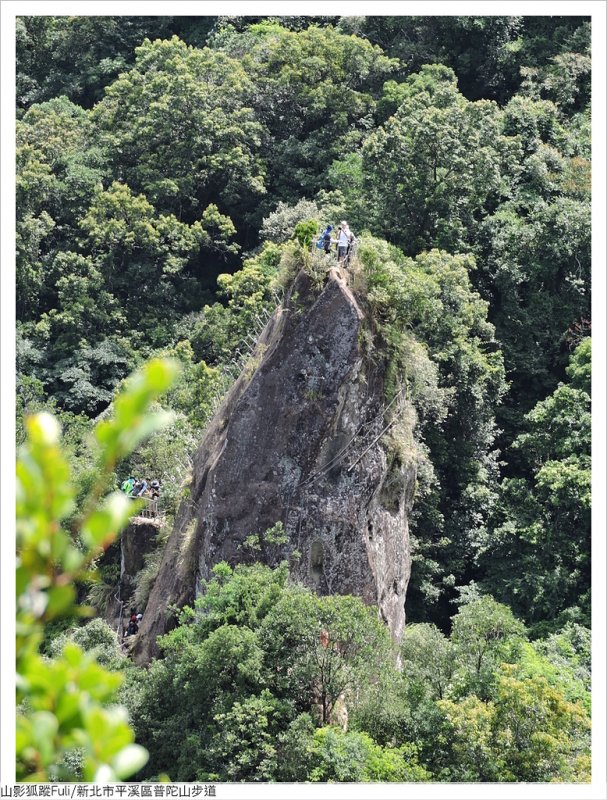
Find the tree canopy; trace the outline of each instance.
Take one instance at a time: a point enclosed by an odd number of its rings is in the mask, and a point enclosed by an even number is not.
[[[22,779],[93,779],[98,773],[184,781],[585,781],[589,775],[591,416],[591,187],[590,18],[573,16],[50,16],[17,18],[16,161],[17,439],[23,449],[19,469],[20,618],[30,638],[20,643],[18,766]],[[195,446],[236,378],[249,368],[252,344],[301,268],[316,291],[335,259],[314,248],[322,229],[348,219],[357,241],[347,281],[365,315],[359,343],[360,357],[382,370],[386,405],[406,392],[408,417],[395,419],[381,440],[385,459],[416,474],[409,520],[412,572],[406,598],[407,629],[397,653],[375,608],[349,596],[317,596],[295,582],[293,564],[280,563],[281,526],[249,532],[240,566],[219,564],[192,609],[185,609],[162,642],[162,656],[144,673],[116,650],[103,620],[74,624],[73,613],[86,594],[100,616],[119,579],[119,544],[97,564],[97,538],[125,520],[112,506],[93,507],[125,470],[165,477],[166,524],[134,581],[136,602],[146,606],[169,528],[189,492]],[[70,677],[98,686],[70,717]],[[48,574],[40,585],[46,610],[36,617],[26,583]],[[42,533],[56,530],[59,551],[45,552]],[[132,728],[110,706],[118,699],[128,707]],[[109,731],[107,748],[95,751],[95,731]],[[167,425],[153,431],[135,410],[150,417]],[[41,492],[40,475],[47,475],[52,497]],[[390,486],[381,486],[381,502],[390,507]],[[126,377],[153,358],[133,384]]]

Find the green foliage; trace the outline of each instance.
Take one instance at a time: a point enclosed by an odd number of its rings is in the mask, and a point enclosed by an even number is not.
[[[280,729],[281,720],[289,710],[288,705],[275,699],[268,690],[264,689],[259,696],[252,696],[241,701],[236,701],[229,711],[215,715],[214,720],[218,728],[209,746],[209,760],[218,766],[218,773],[211,779],[226,781],[268,781],[273,779],[277,768],[276,731]]]
[[[190,225],[180,222],[173,214],[157,214],[144,195],[134,195],[127,185],[114,182],[107,191],[101,191],[95,197],[80,225],[86,237],[86,243],[96,255],[96,261],[108,287],[121,301],[131,326],[154,341],[159,322],[170,320],[177,300],[176,289],[186,289],[190,277],[181,275],[185,268],[194,261],[201,249],[233,252],[237,247],[228,243],[236,231],[230,219],[220,214],[216,206],[211,205]],[[131,264],[127,273],[123,268],[125,263]]]
[[[590,722],[581,705],[567,702],[559,691],[554,689],[542,678],[518,678],[514,669],[505,669],[499,684],[495,700],[496,712],[496,726],[509,736],[504,736],[503,755],[506,770],[521,779],[529,781],[541,781],[558,776],[562,780],[588,780],[588,761],[581,756],[579,741],[589,730]]]
[[[357,251],[366,279],[376,333],[376,347],[388,358],[387,387],[390,397],[404,384],[420,420],[416,431],[420,468],[417,506],[413,513],[414,556],[416,563],[407,601],[415,619],[433,618],[432,606],[457,583],[466,583],[470,578],[470,565],[487,536],[487,527],[497,487],[497,470],[492,447],[495,436],[494,413],[506,388],[502,356],[495,346],[493,326],[487,321],[488,306],[472,288],[469,274],[475,267],[473,258],[434,250],[410,260],[394,247],[372,237],[361,237]],[[443,618],[447,609],[438,607]]]
[[[191,224],[184,224],[172,214],[158,214],[144,195],[137,195],[122,181],[108,180],[106,190],[102,183],[109,168],[90,115],[62,97],[31,108],[18,123],[18,317],[32,323],[24,332],[34,348],[42,353],[37,376],[65,408],[94,415],[106,407],[117,384],[137,362],[136,351],[147,344],[164,345],[169,340],[178,311],[192,310],[207,274],[200,262],[201,252],[214,259],[235,253],[239,247],[231,241],[236,231],[232,223],[212,202],[192,216]]]
[[[441,247],[453,252],[461,251],[473,236],[482,209],[505,193],[504,177],[508,170],[508,162],[516,153],[512,142],[501,133],[499,109],[494,103],[484,100],[470,103],[457,91],[455,74],[442,66],[425,66],[419,75],[410,76],[407,82],[407,91],[396,113],[368,137],[363,148],[363,169],[366,189],[372,199],[375,226],[392,241],[413,254],[428,247]]]
[[[315,206],[332,219],[346,214],[360,229],[372,227],[417,252],[407,227],[428,231],[424,244],[453,247],[461,240],[484,254],[474,280],[489,300],[515,381],[513,397],[539,381],[551,390],[560,338],[572,323],[587,315],[588,296],[579,292],[587,276],[585,224],[574,207],[558,209],[558,220],[536,214],[526,236],[512,235],[514,246],[546,229],[546,240],[560,242],[566,217],[573,217],[565,238],[574,242],[565,259],[568,303],[561,305],[562,282],[546,293],[546,270],[531,270],[541,303],[529,314],[517,293],[526,286],[529,265],[545,260],[535,244],[521,259],[513,248],[503,254],[500,233],[504,220],[495,202],[516,194],[513,211],[522,226],[537,197],[571,197],[583,206],[588,196],[588,116],[584,111],[589,24],[582,19],[505,17],[409,18],[405,32],[400,17],[341,18],[290,19],[285,17],[222,19],[208,39],[214,18],[24,18],[18,22],[19,80],[24,80],[22,105],[62,92],[89,105],[109,82],[105,97],[90,114],[63,96],[29,108],[19,121],[18,142],[18,310],[20,318],[40,322],[32,344],[45,352],[43,380],[47,391],[73,410],[96,414],[137,359],[101,375],[95,363],[108,349],[116,355],[130,338],[130,350],[170,344],[179,315],[197,310],[208,299],[211,282],[220,269],[214,249],[230,256],[234,249],[229,211],[248,245],[256,243],[249,226],[278,203],[276,242],[289,237],[296,222],[316,217]],[[376,170],[365,172],[361,148],[372,154],[391,125],[412,145],[380,160]],[[556,73],[572,76],[577,87],[574,117],[563,116],[565,105],[541,98],[557,88]],[[516,96],[519,67],[545,71],[546,90],[536,91],[528,74],[524,91]],[[393,191],[380,170],[395,171],[412,183],[410,192]],[[510,101],[502,112],[486,102],[468,102],[490,96]],[[82,240],[81,221],[95,219],[91,241]],[[531,327],[537,316],[550,321],[543,336]],[[258,203],[264,183],[271,189],[266,206]],[[438,144],[435,181],[432,160],[426,151]],[[382,92],[378,129],[372,116]],[[412,109],[399,123],[400,106]],[[86,54],[72,43],[87,41]],[[556,254],[545,253],[548,270]],[[402,217],[399,202],[412,206]],[[133,51],[149,32],[151,41]],[[177,31],[183,39],[161,39]],[[92,252],[102,240],[103,253]]]
[[[479,280],[486,288],[482,292],[492,300],[492,315],[513,385],[502,416],[511,431],[521,427],[521,415],[555,388],[562,374],[565,351],[563,345],[574,325],[589,319],[590,253],[590,220],[588,203],[578,199],[558,196],[548,202],[535,198],[532,204],[525,202],[519,210],[514,204],[506,204],[484,222],[487,246],[483,245]]]
[[[435,781],[589,781],[589,695],[587,689],[587,631],[572,625],[545,641],[525,642],[523,628],[506,607],[487,596],[467,601],[454,618],[450,640],[430,625],[412,625],[406,631],[402,647],[403,671],[384,670],[378,684],[369,688],[351,719],[355,729],[369,732],[377,742],[393,747],[404,741],[415,744],[419,760]]]
[[[246,551],[262,556],[262,562],[266,564],[271,564],[279,561],[279,554],[284,551],[284,545],[289,544],[289,538],[282,522],[278,521],[276,524],[262,533],[254,534],[247,536],[241,546]]]
[[[590,236],[589,198],[590,188],[589,155],[577,124],[573,126],[551,102],[515,96],[504,109],[504,131],[520,141],[523,152],[511,198],[488,216],[482,224],[478,242],[478,270],[476,282],[482,293],[491,303],[492,315],[512,382],[511,390],[498,421],[505,429],[505,441],[508,446],[522,424],[522,415],[554,388],[563,375],[566,343],[570,346],[589,332]]]
[[[559,680],[564,681],[569,676],[569,682],[572,688],[566,693],[567,699],[573,700],[582,699],[585,705],[589,698],[591,670],[591,641],[590,630],[574,623],[568,623],[562,630],[551,635],[547,639],[538,641],[535,646],[539,652],[551,664]],[[579,689],[580,685],[585,690],[586,695]]]
[[[126,383],[125,390],[117,396],[113,405],[114,418],[101,421],[97,426],[95,432],[97,440],[102,447],[100,458],[101,470],[111,470],[151,434],[170,421],[171,417],[167,412],[160,411],[148,414],[149,405],[172,384],[178,370],[178,365],[175,361],[154,359],[147,366],[130,377]]]
[[[441,775],[442,779],[462,781],[513,781],[522,780],[534,782],[561,780],[585,782],[589,780],[588,759],[580,747],[580,739],[588,732],[589,720],[581,706],[566,701],[561,693],[551,687],[541,678],[517,678],[515,668],[507,668],[499,678],[494,700],[483,702],[473,695],[458,702],[445,700],[438,703],[444,715],[446,724],[442,735],[450,753],[451,764]]]
[[[134,48],[147,37],[152,40],[176,34],[189,44],[219,46],[252,28],[264,31],[271,24],[293,32],[302,32],[311,27],[323,29],[333,25],[341,36],[349,36],[381,46],[388,55],[399,59],[398,75],[417,71],[423,64],[440,63],[452,67],[458,76],[463,93],[471,99],[488,96],[504,101],[518,90],[522,82],[535,91],[554,92],[565,76],[575,84],[580,101],[587,100],[587,71],[567,66],[567,59],[587,55],[590,41],[590,22],[584,17],[512,16],[411,16],[406,18],[395,16],[337,16],[123,17],[21,17],[17,19],[17,100],[20,107],[63,93],[87,106],[101,98],[104,87],[134,61]]]
[[[218,277],[219,295],[227,299],[227,307],[218,302],[211,306],[206,306],[190,328],[189,336],[196,359],[203,359],[210,366],[228,362],[232,359],[235,351],[249,350],[245,340],[251,330],[258,330],[263,322],[263,314],[273,308],[276,303],[274,289],[283,250],[269,241],[257,256],[245,261],[241,270],[234,275],[224,274]]]
[[[315,731],[307,751],[307,767],[305,779],[313,782],[405,782],[428,781],[430,776],[427,771],[417,763],[415,748],[404,746],[399,748],[379,747],[366,733],[352,732],[346,733],[332,727],[323,727]]]
[[[17,101],[19,106],[28,106],[33,102],[40,102],[56,95],[65,95],[87,107],[101,98],[104,86],[119,74],[134,58],[134,49],[146,36],[150,38],[164,37],[177,28],[179,17],[115,17],[105,16],[34,16],[17,18]]]
[[[46,512],[19,498],[26,567],[44,576],[21,610],[39,641],[26,657],[41,677],[23,704],[24,776],[86,779],[132,736],[110,707],[112,689],[93,658],[114,658],[96,622],[70,631],[74,576],[87,587],[97,543],[119,526],[119,506],[96,507],[122,468],[162,479],[164,509],[174,515],[191,474],[191,452],[226,390],[248,362],[253,343],[297,271],[305,267],[320,290],[327,261],[306,253],[319,227],[348,218],[359,240],[349,282],[367,316],[360,343],[365,358],[384,373],[386,401],[405,397],[382,441],[394,477],[404,464],[417,467],[417,487],[410,522],[413,565],[407,600],[408,626],[400,652],[404,672],[395,670],[373,616],[348,599],[316,599],[288,582],[288,569],[218,565],[198,605],[164,641],[165,657],[144,675],[129,667],[122,691],[152,758],[149,775],[156,779],[163,770],[182,780],[336,780],[579,781],[588,779],[590,567],[590,21],[583,17],[492,16],[46,17],[17,19],[17,439],[30,453],[22,478]],[[150,355],[175,357],[183,369],[161,404],[135,384],[133,406],[117,404],[118,429],[109,420],[112,398],[126,375]],[[249,536],[242,558],[296,559],[279,528]],[[63,428],[62,456],[43,443],[46,415],[24,423],[23,415],[52,412]],[[145,604],[163,551],[151,552],[137,580],[137,604]],[[79,675],[98,684],[72,717],[72,686]],[[107,601],[116,579],[106,571],[89,589],[98,607]],[[89,744],[104,724],[109,751]],[[459,591],[461,609],[447,638],[453,599]],[[107,456],[99,461],[93,428],[104,437]],[[320,722],[342,722],[346,702],[350,732]],[[56,521],[49,553],[41,531]],[[535,642],[527,642],[516,618],[524,619]],[[135,419],[141,435],[148,439],[124,431]],[[72,639],[91,651],[76,656]],[[389,481],[380,499],[390,507]]]
[[[287,584],[288,570],[285,564],[280,565],[277,569],[271,570],[259,564],[248,566],[239,565],[233,570],[224,561],[212,568],[213,579],[205,585],[204,594],[197,600],[196,607],[201,613],[193,620],[197,638],[205,638],[212,631],[225,624],[243,625],[252,629],[256,628],[278,601]],[[188,618],[187,613],[184,620]]]
[[[183,610],[180,626],[162,638],[163,660],[152,665],[142,691],[130,708],[139,739],[150,751],[152,772],[165,771],[174,779],[269,780],[287,774],[289,768],[280,766],[279,747],[288,748],[283,736],[298,713],[313,713],[327,724],[339,702],[350,702],[390,658],[389,635],[377,619],[377,610],[366,608],[359,599],[348,597],[318,598],[310,592],[287,584],[288,570],[285,563],[275,570],[260,565],[231,567],[222,562],[213,569],[214,575],[194,609]],[[388,755],[384,774],[404,774]],[[176,742],[180,753],[175,761]]]
[[[482,699],[487,699],[491,692],[491,685],[497,665],[516,656],[516,647],[525,634],[524,625],[514,617],[509,608],[495,601],[489,595],[462,606],[454,618],[451,638],[457,657],[465,666],[465,670],[461,677],[463,681],[463,694],[473,693]]]
[[[189,253],[202,246],[227,247],[227,241],[234,233],[234,227],[229,219],[220,215],[216,206],[209,206],[202,215],[201,220],[189,226],[179,222],[173,215],[156,215],[153,207],[143,195],[134,196],[128,186],[114,182],[108,190],[99,193],[82,221],[81,226],[96,252],[109,252],[116,261],[124,254],[139,250],[151,260],[161,261],[162,272],[173,274],[181,270]],[[214,238],[209,234],[205,227],[215,227]],[[157,274],[152,272],[149,278],[158,278]]]
[[[268,664],[274,671],[279,664],[281,669],[273,677],[276,686],[304,710],[312,702],[318,703],[323,723],[329,722],[340,695],[350,696],[363,686],[367,675],[377,673],[390,656],[390,644],[386,629],[378,623],[376,611],[365,607],[357,598],[334,596],[318,598],[307,591],[294,590],[279,599],[265,618],[260,631],[260,638],[267,655]],[[327,635],[327,643],[323,641],[322,631]]]
[[[85,257],[69,251],[58,254],[53,263],[52,268],[58,276],[56,283],[57,295],[57,306],[41,316],[39,324],[61,353],[68,353],[79,347],[80,340],[91,341],[106,337],[114,331],[120,333],[124,328],[126,320],[124,311],[120,306],[115,296],[106,290],[103,276],[90,257]]]
[[[295,226],[294,233],[295,238],[302,248],[308,249],[310,246],[314,237],[318,234],[319,224],[316,220],[309,220],[304,222],[300,222]]]
[[[394,746],[402,742],[422,743],[427,736],[427,732],[435,723],[437,715],[430,688],[418,681],[407,682],[408,672],[396,670],[396,665],[383,669],[377,681],[368,685],[362,692],[355,706],[349,710],[349,729],[367,732],[378,744]],[[407,661],[407,667],[411,668],[411,663]]]
[[[443,769],[441,776],[443,780],[470,781],[498,781],[503,767],[492,747],[492,724],[494,720],[494,707],[492,703],[484,703],[472,694],[457,702],[446,700],[439,701],[439,706],[444,718],[440,739],[448,749],[446,760],[450,766]]]
[[[261,238],[265,241],[269,241],[279,244],[286,243],[292,236],[297,224],[319,217],[319,209],[315,202],[303,199],[292,205],[282,202],[277,203],[276,209],[264,218],[260,232]]]
[[[200,428],[196,422],[206,423],[210,414],[212,399],[202,380],[186,384],[194,376],[199,377],[203,369],[190,369],[191,364],[186,364],[165,399],[164,406],[153,404],[150,410],[156,413],[170,415],[170,422],[140,445],[125,462],[121,470],[121,476],[133,475],[160,481],[162,486],[160,504],[162,514],[175,517],[183,490],[191,478],[192,470],[192,456],[200,437]],[[188,410],[192,407],[192,413],[187,415],[181,410],[176,411],[185,400]],[[198,367],[206,369],[203,361]],[[200,405],[194,405],[200,396]]]
[[[18,373],[16,381],[16,441],[18,446],[26,440],[25,421],[25,417],[40,411],[48,404],[48,400],[46,399],[42,382],[36,378],[23,373]]]
[[[591,384],[591,338],[587,337],[581,341],[572,354],[566,371],[572,387],[577,390],[583,391],[590,396]]]
[[[520,425],[520,409],[527,410],[556,385],[555,375],[563,364],[563,343],[574,326],[589,318],[588,290],[590,275],[588,196],[590,191],[588,154],[581,136],[553,102],[516,95],[502,111],[485,100],[469,103],[456,90],[453,72],[436,64],[398,84],[390,84],[388,93],[399,105],[385,123],[368,137],[363,149],[364,190],[374,228],[413,254],[426,247],[444,247],[452,252],[476,252],[478,269],[471,279],[491,305],[491,315],[512,381],[512,391],[499,418],[509,444],[512,430]]]
[[[159,571],[164,552],[163,547],[170,531],[168,526],[173,520],[172,516],[163,520],[163,525],[157,536],[158,547],[148,553],[144,557],[144,565],[135,577],[135,588],[132,598],[133,607],[139,609],[142,613],[147,607],[150,594]]]
[[[432,696],[437,698],[442,699],[450,685],[455,666],[455,653],[453,645],[435,625],[425,623],[407,626],[401,649],[401,653],[403,668],[411,681],[418,681],[429,685],[432,689]]]
[[[70,482],[69,468],[59,444],[60,433],[57,421],[45,412],[26,419],[27,441],[22,447],[17,467],[17,644],[17,779],[43,781],[50,778],[69,779],[64,757],[76,748],[82,749],[82,776],[84,780],[120,780],[138,770],[148,759],[144,749],[132,743],[134,736],[128,725],[124,708],[104,706],[113,699],[121,678],[98,665],[94,651],[86,655],[76,644],[67,641],[59,658],[51,660],[40,657],[39,648],[46,623],[76,614],[74,581],[82,579],[93,559],[111,543],[132,514],[132,506],[121,493],[111,493],[99,504],[116,463],[163,421],[155,415],[147,415],[148,403],[168,387],[176,369],[170,362],[154,361],[132,378],[127,389],[115,399],[115,419],[100,422],[95,429],[99,445],[97,480],[82,507],[78,533],[81,547],[77,547],[61,524],[73,511],[75,491]],[[76,636],[86,645],[108,632],[97,629]]]
[[[104,580],[99,581],[93,581],[89,587],[86,597],[86,602],[92,606],[96,613],[101,614],[106,614],[117,594],[117,581],[110,583]]]
[[[18,121],[16,134],[17,156],[17,278],[18,298],[17,314],[20,319],[35,319],[39,311],[48,311],[54,307],[56,299],[56,281],[62,275],[53,273],[52,260],[58,250],[69,249],[77,230],[78,220],[90,201],[102,178],[103,156],[97,144],[92,142],[93,132],[86,112],[62,96],[32,108]]]
[[[560,693],[566,701],[579,704],[589,716],[591,711],[589,673],[587,668],[589,663],[583,652],[576,652],[574,644],[582,647],[588,644],[588,629],[570,623],[557,634],[553,634],[545,640],[523,643],[519,654],[517,666],[517,676],[522,679],[541,679]]]
[[[94,656],[98,663],[102,666],[115,671],[119,670],[124,663],[125,657],[120,648],[115,632],[103,619],[97,618],[80,627],[73,627],[61,634],[52,641],[47,653],[54,659],[60,658],[63,649],[67,642],[72,642],[89,654]]]
[[[120,677],[106,671],[98,665],[93,657],[85,655],[77,646],[67,644],[60,659],[48,663],[37,657],[28,659],[24,674],[27,684],[28,711],[17,716],[17,775],[19,780],[43,781],[51,777],[66,781],[74,776],[61,768],[60,759],[77,748],[84,750],[82,775],[84,780],[105,782],[125,778],[137,771],[148,759],[144,749],[132,743],[133,734],[127,722],[126,710],[118,706],[105,708],[104,704],[112,699],[120,682]]]
[[[588,780],[589,751],[588,641],[585,630],[571,626],[544,642],[525,642],[524,628],[506,607],[486,596],[466,602],[455,617],[450,640],[429,624],[409,626],[402,647],[402,670],[397,670],[387,645],[387,633],[371,610],[350,596],[320,598],[288,582],[286,564],[276,571],[260,565],[231,567],[219,563],[195,609],[184,609],[180,626],[163,638],[164,659],[153,663],[129,704],[139,738],[151,752],[150,775],[162,770],[179,780],[298,781],[515,781]],[[351,729],[347,733],[334,724],[346,705]]]
[[[112,336],[89,344],[82,342],[77,349],[68,353],[55,362],[51,361],[50,366],[42,371],[50,390],[65,409],[75,414],[95,415],[106,409],[118,384],[139,361],[134,359],[128,340],[123,337]],[[44,335],[46,352],[52,349],[52,341],[49,330],[45,330]]]
[[[538,633],[549,631],[569,620],[587,625],[590,612],[589,582],[590,576],[590,434],[591,430],[590,397],[584,389],[562,383],[554,392],[526,415],[527,430],[518,436],[512,446],[523,456],[526,469],[523,477],[510,478],[503,481],[495,538],[489,545],[485,554],[488,576],[496,594],[530,622]],[[588,387],[588,370],[590,339],[581,343],[572,357],[569,373],[574,383]]]
[[[215,720],[215,716],[227,713],[236,701],[241,702],[262,690],[259,682],[262,654],[257,644],[254,632],[244,626],[222,625],[201,642],[194,642],[182,628],[178,628],[171,640],[165,642],[166,659],[154,664],[147,674],[146,681],[130,710],[138,738],[151,753],[151,775],[165,770],[173,779],[189,781],[199,779],[204,775],[216,773],[229,766],[210,759],[209,745],[221,730],[220,720]],[[219,743],[215,738],[214,749],[218,753]]]
[[[135,66],[121,74],[106,90],[104,99],[94,108],[93,118],[99,128],[113,164],[120,169],[128,184],[137,192],[143,192],[158,208],[181,215],[181,209],[191,215],[198,208],[207,206],[211,196],[217,197],[224,208],[235,209],[245,200],[249,202],[264,192],[263,168],[259,156],[262,128],[250,109],[253,87],[240,62],[220,52],[189,47],[175,36],[168,40],[151,42],[147,39],[137,48]]]
[[[410,16],[405,19],[401,16],[341,17],[338,27],[343,31],[352,33],[380,44],[388,55],[399,57],[401,66],[398,74],[405,76],[429,64],[448,65],[457,75],[461,91],[470,100],[489,97],[505,103],[525,83],[528,69],[534,76],[539,67],[542,76],[553,60],[561,54],[585,54],[589,45],[590,22],[586,17],[509,16]],[[585,87],[585,75],[581,75]]]
[[[272,197],[292,203],[300,199],[303,192],[310,197],[326,185],[326,170],[335,159],[359,146],[372,122],[373,94],[396,65],[395,61],[387,58],[379,48],[360,38],[346,35],[329,27],[309,26],[305,30],[293,31],[272,21],[251,26],[241,34],[228,36],[220,43],[223,50],[239,61],[256,88],[252,105],[267,131],[268,153],[268,188]]]
[[[577,110],[584,107],[588,102],[590,94],[590,74],[591,70],[590,41],[588,36],[587,41],[582,44],[583,52],[563,52],[553,57],[550,62],[541,68],[533,67],[527,67],[522,72],[524,80],[520,91],[533,97],[549,98],[566,111]]]
[[[324,206],[330,205],[329,200],[334,196],[333,202],[337,207],[331,217],[334,221],[345,217],[349,220],[350,227],[356,231],[362,229],[368,229],[372,210],[363,189],[363,162],[360,152],[353,152],[341,155],[333,161],[328,170],[328,184],[334,187],[334,193],[326,192],[323,197],[322,189],[318,196],[318,201]]]

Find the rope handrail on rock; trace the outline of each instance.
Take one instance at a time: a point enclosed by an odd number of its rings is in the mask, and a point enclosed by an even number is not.
[[[161,515],[161,508],[158,499],[154,499],[145,497],[130,496],[130,499],[134,501],[144,501],[145,506],[138,511],[134,516],[136,517],[151,518],[155,518]]]

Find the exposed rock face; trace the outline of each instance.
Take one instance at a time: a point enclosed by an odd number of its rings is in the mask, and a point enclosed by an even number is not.
[[[131,600],[135,587],[135,578],[137,574],[144,566],[144,556],[155,548],[156,540],[160,527],[159,521],[155,519],[145,519],[141,517],[134,517],[123,531],[119,542],[104,557],[104,563],[115,562],[118,558],[120,566],[120,581],[116,588],[115,596],[111,598],[105,611],[103,617],[113,629],[120,630],[128,620],[128,616],[132,613]]]
[[[223,559],[233,564],[254,559],[242,542],[251,534],[262,532],[281,520],[288,535],[289,543],[262,549],[261,559],[273,563],[299,550],[300,559],[290,559],[296,576],[319,593],[354,594],[378,606],[394,637],[400,639],[404,625],[404,599],[410,572],[410,560],[407,518],[415,481],[415,465],[391,465],[380,435],[390,417],[384,414],[384,366],[364,356],[359,343],[364,314],[338,272],[333,269],[323,290],[315,293],[307,275],[302,271],[261,335],[249,369],[245,369],[213,419],[195,457],[190,499],[182,504],[149,601],[134,652],[137,662],[145,662],[158,653],[155,638],[173,625],[167,606],[191,603],[215,564]]]
[[[137,574],[144,566],[144,556],[154,549],[160,526],[159,520],[140,517],[134,517],[122,533],[120,542],[121,548],[121,562],[120,597],[124,603],[128,603],[135,588],[134,581]]]

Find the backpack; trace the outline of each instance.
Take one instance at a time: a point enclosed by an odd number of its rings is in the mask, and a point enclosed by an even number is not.
[[[316,248],[319,249],[323,249],[324,247],[324,242],[325,236],[323,233],[318,240],[316,244]]]

